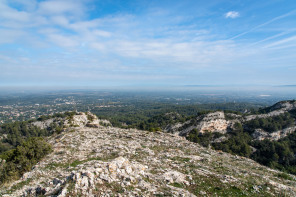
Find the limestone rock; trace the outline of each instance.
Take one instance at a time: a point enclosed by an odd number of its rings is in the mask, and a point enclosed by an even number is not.
[[[186,179],[186,175],[183,174],[177,171],[171,171],[164,173],[162,176],[163,179],[168,183],[179,183],[189,185],[189,183]]]

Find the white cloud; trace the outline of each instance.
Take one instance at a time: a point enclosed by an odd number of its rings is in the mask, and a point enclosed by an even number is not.
[[[21,38],[25,33],[25,32],[17,30],[9,29],[10,30],[6,29],[0,29],[0,44],[7,43],[12,43],[16,40]]]
[[[0,54],[0,62],[2,60],[3,61],[10,62],[14,62],[16,61],[12,58],[8,56],[5,56]],[[1,42],[0,41],[0,43],[1,43]]]
[[[51,21],[55,24],[62,26],[68,26],[69,24],[69,23],[68,19],[64,16],[60,16],[62,15],[58,16],[53,16],[51,19]]]
[[[13,20],[19,22],[26,22],[28,21],[30,16],[27,12],[21,11],[19,11],[8,6],[2,2],[2,4],[0,1],[0,19],[9,20]]]
[[[79,42],[78,42],[76,37],[66,36],[58,34],[50,34],[49,37],[50,40],[54,43],[62,47],[70,48],[79,46]]]
[[[132,58],[139,59],[145,59],[145,61],[149,61],[156,65],[161,65],[162,67],[166,67],[172,65],[179,67],[178,65],[185,69],[194,69],[218,64],[222,66],[224,64],[229,62],[229,59],[233,58],[236,51],[236,46],[230,41],[206,41],[184,42],[175,42],[174,40],[162,39],[158,39],[157,41],[153,40],[131,40],[127,41],[113,40],[109,42],[100,43],[105,46],[104,48],[106,53],[114,53],[120,56],[128,59]],[[240,56],[237,53],[236,57]],[[99,51],[102,48],[98,48]]]
[[[281,40],[273,42],[274,43],[269,44],[266,46],[264,47],[269,48],[278,47],[283,48],[294,47],[296,44],[296,36],[290,36],[292,37],[285,38]]]
[[[146,21],[146,19],[140,18],[139,19],[132,15],[123,15],[121,14],[86,20],[81,15],[86,8],[81,1],[57,0],[46,0],[38,3],[36,11],[29,12],[30,24],[35,24],[37,30],[30,37],[35,38],[35,42],[39,41],[45,45],[51,43],[62,48],[66,51],[80,51],[82,46],[84,50],[89,49],[95,53],[103,54],[107,57],[112,58],[117,57],[120,59],[129,59],[136,61],[143,59],[156,65],[160,62],[164,66],[186,63],[187,68],[194,68],[206,66],[216,62],[222,63],[226,61],[228,57],[232,55],[233,51],[232,41],[206,41],[206,37],[210,34],[208,31],[201,29],[196,30],[195,27],[177,27],[172,17],[160,16],[165,18],[159,19],[159,15],[154,17],[160,21],[168,21],[165,19],[170,18],[170,24],[160,22],[159,24],[151,23],[147,23],[143,24],[142,20]],[[8,39],[11,42],[20,35],[15,35]],[[156,34],[161,34],[164,38],[154,38]],[[17,19],[12,18],[11,21],[21,24]],[[26,25],[22,30],[27,30],[32,27]],[[119,62],[116,67],[119,67],[125,63]],[[180,22],[180,17],[177,17],[177,21]],[[156,27],[151,31],[151,26]],[[89,58],[99,59],[94,56]],[[29,35],[31,31],[26,31]],[[28,38],[24,39],[31,42]],[[12,9],[7,6],[6,9]]]
[[[106,31],[98,30],[94,30],[92,33],[97,36],[106,37],[110,37],[111,35],[111,33]]]
[[[22,6],[22,8],[23,8],[28,11],[31,11],[35,9],[37,5],[37,1],[35,0],[10,0],[11,3],[16,4]]]
[[[240,16],[239,12],[235,11],[230,11],[225,14],[225,18],[233,18],[231,19],[238,18]]]
[[[47,0],[49,1],[44,1],[40,3],[39,4],[39,13],[44,14],[50,15],[57,14],[70,14],[74,16],[79,16],[83,13],[84,9],[84,5],[78,1],[62,0]]]
[[[104,51],[106,49],[104,44],[98,43],[90,43],[90,46],[95,49],[99,51]]]
[[[239,34],[229,39],[234,39],[240,37],[253,31],[263,27],[278,20],[285,18],[294,14],[295,14],[296,10],[293,10],[289,12],[279,16],[275,17],[268,21],[256,26],[253,28],[249,30]]]

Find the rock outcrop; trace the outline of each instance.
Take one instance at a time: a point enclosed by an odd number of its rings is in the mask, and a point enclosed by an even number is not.
[[[38,121],[32,122],[32,125],[36,126],[42,129],[46,129],[46,128],[50,127],[50,126],[54,121],[54,120],[58,121],[62,121],[62,119],[60,118],[53,118],[43,121]]]
[[[36,126],[42,129],[46,129],[50,127],[53,123],[57,123],[61,124],[61,122],[64,127],[82,127],[86,126],[89,127],[93,127],[97,128],[101,125],[111,125],[110,121],[103,119],[99,119],[93,114],[89,112],[86,113],[82,112],[77,112],[75,115],[64,118],[57,117],[42,121],[38,121],[32,122],[32,125]]]
[[[206,115],[198,125],[197,129],[200,130],[201,133],[208,132],[214,132],[212,131],[224,133],[226,132],[229,125],[229,122],[225,120],[224,112],[221,112],[217,111],[219,112],[210,113]]]
[[[267,109],[268,113],[248,115],[247,114],[241,115],[230,113],[225,114],[224,112],[218,111],[198,116],[194,118],[183,123],[179,122],[167,126],[164,130],[165,132],[172,133],[182,136],[187,136],[191,131],[195,129],[202,134],[206,132],[217,132],[225,135],[229,131],[233,131],[235,123],[239,123],[243,125],[247,122],[254,119],[267,118],[277,116],[291,111],[296,109],[296,101],[284,101],[276,104]],[[255,140],[262,140],[266,139],[273,140],[278,140],[282,138],[295,131],[296,126],[291,126],[275,132],[270,133],[266,132],[260,128],[254,130],[252,136]],[[215,142],[224,141],[226,138],[217,139]]]
[[[286,128],[281,130],[270,133],[267,132],[261,129],[255,129],[254,134],[253,132],[252,136],[254,139],[255,140],[263,140],[267,139],[272,141],[276,141],[282,138],[287,136],[287,135],[292,133],[295,132],[296,128],[296,126],[294,126],[292,127]]]
[[[182,123],[178,123],[175,125],[171,125],[164,130],[173,133],[177,133],[181,136],[186,136],[191,130],[196,129],[201,133],[209,132],[213,132],[226,133],[229,128],[233,125],[233,121],[229,121],[225,119],[225,117],[224,112],[220,111],[210,113],[196,117],[196,118],[181,124]]]

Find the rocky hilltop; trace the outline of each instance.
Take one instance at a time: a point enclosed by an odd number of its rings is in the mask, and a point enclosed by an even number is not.
[[[36,165],[19,180],[2,186],[0,190],[0,196],[58,196],[62,197],[69,196],[223,196],[296,196],[296,177],[263,166],[249,159],[202,147],[196,143],[190,142],[183,137],[177,135],[161,132],[150,132],[133,129],[123,129],[107,126],[101,122],[93,115],[87,117],[87,114],[80,113],[64,124],[69,126],[60,134],[56,134],[46,139],[53,146],[53,152],[48,155]],[[208,130],[212,128],[219,130],[224,130],[228,123],[219,119],[223,119],[223,113],[216,113],[217,121],[209,121],[209,125],[200,127]],[[33,124],[46,127],[47,122],[41,122]],[[214,126],[221,123],[221,127]]]
[[[270,118],[279,116],[283,114],[291,112],[296,110],[296,101],[281,101],[270,107],[266,108],[264,112],[259,114],[242,114],[242,115],[231,113],[226,114],[222,111],[218,111],[200,115],[194,118],[184,122],[178,122],[171,125],[167,125],[164,129],[165,132],[173,133],[182,136],[187,136],[191,131],[196,130],[202,134],[206,132],[226,134],[228,132],[233,131],[235,123],[238,123],[244,126],[247,131],[249,126],[245,126],[249,121]],[[286,128],[285,128],[270,132],[267,132],[263,129],[259,127],[251,131],[253,133],[252,136],[255,140],[262,140],[266,139],[271,140],[278,140],[282,138],[295,131],[295,118],[294,120],[294,124]]]
[[[249,115],[244,118],[245,121],[254,120],[252,119],[261,118],[265,118],[270,117],[277,116],[286,112],[288,112],[296,109],[296,101],[281,101],[270,107],[266,108],[267,113],[260,114],[254,115]]]

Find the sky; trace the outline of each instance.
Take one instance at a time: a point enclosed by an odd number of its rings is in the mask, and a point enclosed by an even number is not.
[[[84,86],[99,87],[127,86],[134,87],[156,87],[197,85],[228,86],[287,85],[296,85],[296,0],[181,0],[45,0],[0,0],[0,86],[64,86],[80,87]]]

